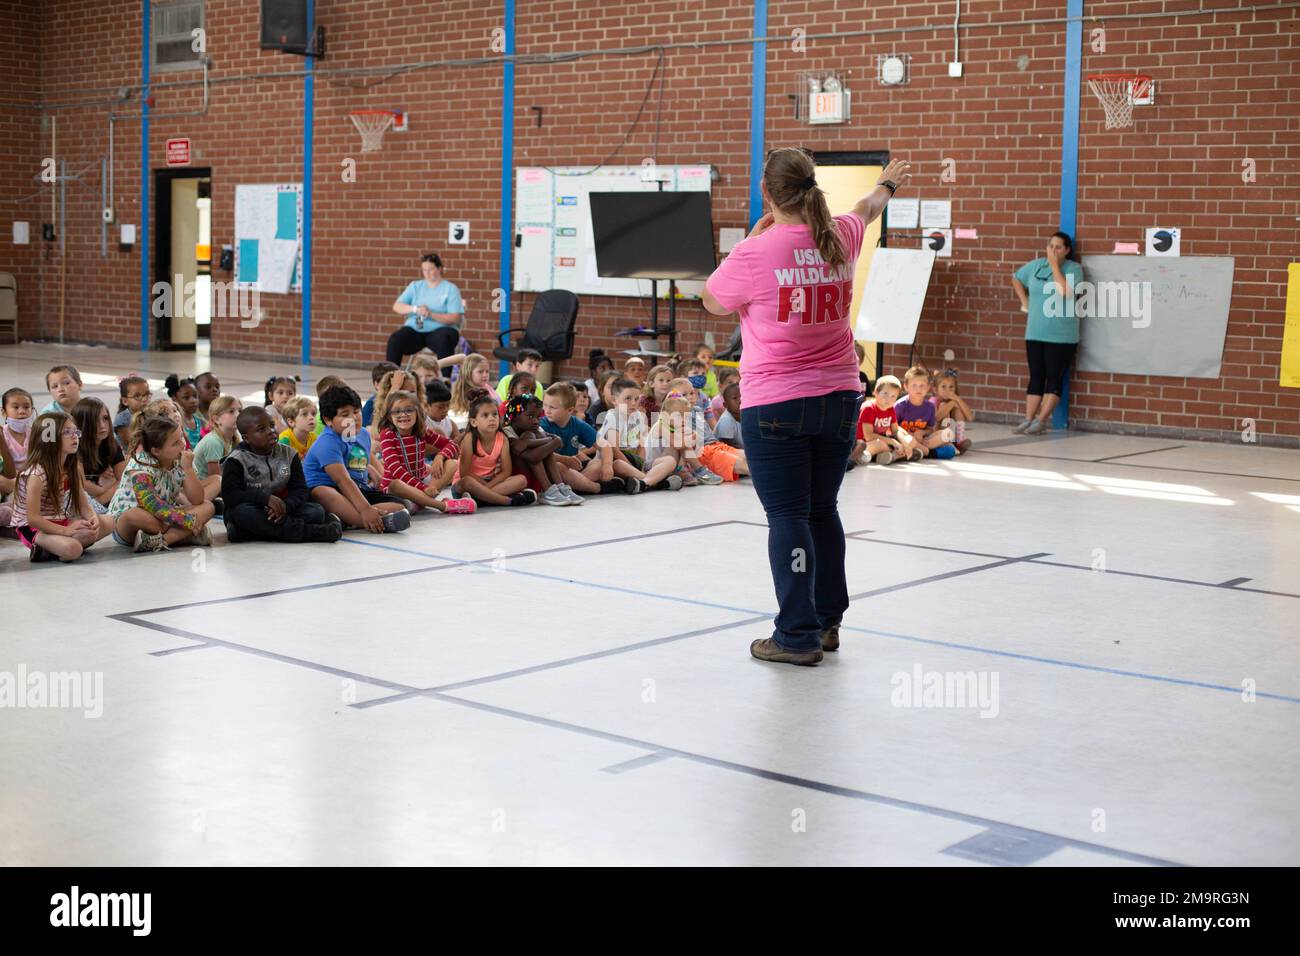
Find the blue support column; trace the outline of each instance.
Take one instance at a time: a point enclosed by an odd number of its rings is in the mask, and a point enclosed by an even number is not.
[[[752,78],[750,157],[750,197],[749,224],[750,228],[762,215],[763,206],[760,188],[765,152],[766,41],[758,40],[753,43],[752,60]],[[754,0],[753,36],[764,37],[767,31],[767,0]]]
[[[140,222],[138,247],[141,258],[141,351],[150,350],[150,283],[149,216],[150,177],[149,158],[149,108],[148,104],[151,63],[151,0],[143,0],[142,42],[141,141],[141,185]]]
[[[1067,15],[1070,19],[1066,27],[1060,206],[1060,230],[1068,233],[1077,244],[1076,222],[1077,207],[1079,134],[1082,52],[1082,23],[1084,0],[1067,0]],[[1060,402],[1053,414],[1053,426],[1058,429],[1068,427],[1068,407],[1069,375],[1067,370],[1062,382]]]
[[[314,105],[314,57],[308,56],[303,59],[306,73],[304,87],[303,164],[303,197],[301,303],[301,364],[311,365],[311,313],[312,235]],[[308,0],[307,8],[308,14],[307,28],[308,46],[312,46],[315,29],[314,18],[314,0]]]
[[[499,331],[504,332],[510,327],[511,317],[512,262],[513,246],[512,196],[513,186],[513,143],[515,62],[515,0],[505,0],[505,59],[503,63],[502,116],[500,239],[500,261],[499,288],[502,292]],[[507,362],[502,361],[499,365],[501,377],[508,373]]]

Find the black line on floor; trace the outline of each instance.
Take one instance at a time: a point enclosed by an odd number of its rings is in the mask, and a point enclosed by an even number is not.
[[[1150,454],[1160,452],[1180,449],[1187,446],[1180,444],[1179,445],[1169,446],[1130,453],[1105,457],[1091,460],[1092,463],[1104,463],[1118,460],[1118,459]]]
[[[646,750],[648,754],[682,758],[704,765],[796,787],[970,824],[1000,832],[1031,835],[1039,839],[1051,839],[1065,845],[1135,862],[1158,866],[1182,866],[1175,862],[1007,823],[962,812],[827,783],[669,747],[552,718],[534,715],[487,703],[440,693],[426,697],[506,717]]]
[[[1228,588],[1235,588],[1241,584],[1252,580],[1252,578],[1246,577],[1238,577],[1220,583],[1217,587]]]

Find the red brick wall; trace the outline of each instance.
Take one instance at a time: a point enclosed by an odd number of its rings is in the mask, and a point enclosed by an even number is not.
[[[935,24],[926,31],[768,45],[767,142],[831,150],[888,150],[915,163],[914,196],[952,199],[954,224],[980,230],[938,265],[917,341],[918,356],[936,365],[951,348],[965,395],[992,418],[1014,414],[1024,389],[1022,318],[1008,285],[1009,272],[1040,252],[1058,221],[1065,27],[1014,22],[1062,15],[1062,4],[1045,0],[976,0],[962,4],[962,79],[946,76],[953,40],[947,5],[772,0],[769,36]],[[1083,72],[1142,68],[1158,79],[1157,106],[1137,110],[1133,129],[1107,132],[1100,106],[1083,90],[1077,248],[1098,254],[1158,223],[1183,227],[1183,254],[1235,256],[1236,276],[1222,381],[1079,373],[1072,384],[1072,415],[1084,426],[1231,430],[1253,417],[1261,435],[1300,437],[1300,394],[1276,385],[1287,264],[1297,245],[1295,211],[1300,194],[1300,20],[1295,9],[1179,18],[1115,19],[1119,14],[1195,8],[1196,2],[1087,3],[1086,13],[1104,19],[1106,51],[1093,52],[1084,28]],[[395,321],[390,302],[418,272],[418,253],[438,249],[467,303],[467,334],[486,352],[500,321],[490,306],[499,280],[500,66],[438,67],[382,78],[329,74],[331,70],[489,57],[502,4],[441,3],[422,8],[387,0],[322,4],[330,52],[316,81],[313,357],[320,362],[364,362],[378,358]],[[243,0],[208,0],[206,25],[215,81],[207,116],[153,121],[150,156],[159,167],[166,137],[190,136],[196,163],[213,167],[215,245],[232,242],[234,184],[301,180],[303,83],[298,77],[227,83],[234,76],[300,69],[302,59],[257,49],[257,4]],[[715,227],[747,225],[751,47],[741,44],[667,50],[663,110],[655,148],[656,88],[639,123],[610,163],[711,163],[722,177],[714,186]],[[654,69],[654,53],[518,66],[516,76],[515,165],[594,165],[623,141]],[[88,5],[57,0],[32,19],[28,4],[0,2],[0,45],[39,52],[39,88],[31,71],[0,66],[0,102],[105,99],[104,88],[139,83],[139,3]],[[106,152],[106,104],[59,111],[59,149],[73,171],[92,166],[80,184],[69,187],[69,338],[134,345],[139,341],[139,250],[100,257],[98,159]],[[540,54],[746,37],[753,7],[742,0],[703,5],[670,0],[632,6],[539,1],[519,4],[517,53]],[[266,295],[266,320],[253,330],[219,319],[212,333],[218,351],[297,360],[300,298]],[[816,68],[846,70],[854,97],[853,120],[840,128],[795,123],[790,98],[798,71]],[[24,280],[24,335],[57,333],[58,261],[38,241],[14,260]],[[561,371],[577,375],[590,348],[618,348],[611,331],[645,319],[644,301],[590,296],[583,303],[575,361]],[[25,195],[49,136],[31,116],[5,107],[0,122],[16,144],[40,140],[40,150],[6,154],[0,172],[0,203]],[[126,120],[117,125],[115,163],[118,221],[139,223],[139,125]],[[386,135],[383,153],[362,155],[346,112],[359,107],[405,108],[411,114],[411,133]],[[711,332],[724,341],[735,324],[688,302],[679,312],[682,348]],[[911,84],[887,90],[874,81],[877,52],[911,53]],[[202,96],[193,88],[155,88],[155,112],[196,109]],[[471,220],[471,246],[447,247],[446,222],[455,217]],[[533,297],[516,294],[513,323],[521,325]],[[942,159],[956,159],[956,182],[940,182]],[[356,159],[356,182],[342,182],[340,161]],[[1241,160],[1257,163],[1257,182],[1241,182]],[[896,370],[908,357],[891,346],[885,364]],[[40,211],[24,211],[39,235]],[[545,109],[540,130],[530,105]],[[118,112],[139,112],[134,98]]]
[[[0,143],[4,144],[0,162],[0,272],[12,273],[17,280],[20,334],[30,335],[32,326],[28,319],[37,312],[40,297],[37,285],[39,255],[41,250],[39,208],[45,209],[48,218],[48,199],[42,208],[39,203],[43,186],[33,179],[40,171],[40,141],[41,113],[34,109],[40,98],[38,24],[34,6],[24,0],[0,0],[0,105]],[[32,239],[29,246],[13,246],[11,223],[16,220],[29,222]]]

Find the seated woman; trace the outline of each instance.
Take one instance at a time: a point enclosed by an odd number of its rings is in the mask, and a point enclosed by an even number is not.
[[[436,253],[428,253],[421,257],[422,279],[411,282],[393,304],[393,312],[406,316],[405,324],[389,336],[386,349],[386,360],[401,365],[404,357],[428,348],[441,359],[449,357],[455,351],[459,341],[464,309],[459,289],[452,283],[442,278],[442,261]]]

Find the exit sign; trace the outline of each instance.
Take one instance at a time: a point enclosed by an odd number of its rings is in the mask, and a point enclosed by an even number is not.
[[[180,139],[170,139],[166,141],[166,165],[171,166],[179,166],[190,165],[191,159],[190,139],[186,138]]]
[[[848,118],[849,110],[849,91],[837,91],[835,92],[818,92],[809,94],[809,123],[816,124],[844,123]]]

